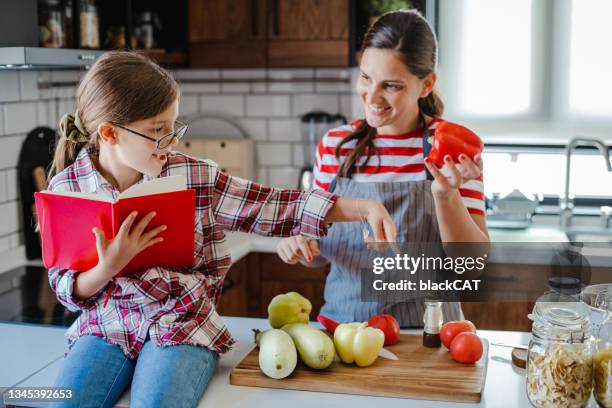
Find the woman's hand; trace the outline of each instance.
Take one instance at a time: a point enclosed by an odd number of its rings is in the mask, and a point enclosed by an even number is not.
[[[108,277],[112,277],[121,271],[138,253],[151,246],[163,241],[162,237],[156,236],[167,228],[164,224],[144,233],[147,226],[156,214],[155,212],[150,212],[144,217],[134,226],[133,225],[138,213],[134,211],[124,220],[115,238],[111,240],[106,240],[103,231],[97,227],[92,230],[96,236],[96,245],[99,259],[98,265]]]
[[[397,229],[391,217],[385,207],[379,202],[372,200],[357,200],[359,215],[363,209],[364,210],[365,220],[370,226],[374,234],[373,240],[376,242],[395,242],[397,238]]]
[[[449,154],[444,157],[444,165],[440,169],[427,158],[425,160],[425,165],[434,178],[431,188],[434,195],[440,197],[444,197],[459,189],[460,186],[469,181],[478,178],[482,173],[483,164],[480,153],[475,155],[473,160],[463,153],[459,155],[460,164],[456,164]]]
[[[315,256],[319,256],[320,252],[317,240],[308,240],[301,235],[297,235],[282,239],[277,245],[276,250],[280,258],[286,263],[291,264],[295,264],[299,262],[311,263]]]

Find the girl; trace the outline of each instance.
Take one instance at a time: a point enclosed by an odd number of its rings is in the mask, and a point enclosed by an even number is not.
[[[429,24],[416,10],[392,12],[384,15],[369,29],[363,41],[357,92],[365,109],[365,119],[329,131],[319,144],[314,165],[315,183],[318,188],[343,196],[376,199],[390,209],[398,229],[398,242],[489,242],[488,232],[485,224],[481,156],[477,155],[474,160],[461,154],[460,163],[454,163],[450,156],[445,157],[443,169],[439,169],[427,160],[432,131],[442,121],[443,103],[434,88],[436,83],[437,41]],[[325,302],[321,313],[341,322],[366,320],[377,313],[393,314],[403,326],[423,326],[423,302],[360,302],[361,290],[356,257],[348,255],[342,249],[361,236],[357,226],[345,224],[334,229],[321,243],[299,236],[283,239],[277,246],[278,255],[287,263],[308,262],[319,254],[331,262],[331,270],[327,278],[324,294]],[[443,307],[446,320],[459,320],[463,318],[459,303],[446,303]]]
[[[111,240],[106,239],[100,229],[94,229],[99,260],[97,266],[86,272],[56,268],[49,269],[50,283],[60,302],[70,309],[82,312],[67,333],[70,346],[55,386],[75,389],[76,397],[67,405],[101,407],[112,406],[131,381],[131,407],[191,407],[197,405],[215,369],[218,354],[227,351],[234,341],[214,307],[221,293],[222,284],[231,262],[223,230],[235,230],[266,235],[287,236],[298,233],[315,239],[326,235],[326,225],[335,221],[355,221],[364,216],[376,232],[377,240],[394,240],[396,231],[389,215],[382,205],[371,200],[347,200],[323,191],[308,192],[274,189],[230,176],[220,171],[215,163],[171,152],[187,127],[177,122],[179,93],[178,85],[166,71],[139,54],[126,52],[109,52],[100,58],[83,78],[77,90],[77,113],[63,117],[60,128],[62,136],[55,153],[49,189],[55,191],[80,191],[115,197],[131,185],[179,173],[187,176],[188,187],[196,191],[195,263],[193,267],[170,269],[155,267],[127,277],[114,277],[137,253],[163,240],[164,225],[147,231],[147,226],[156,214],[130,214],[124,221],[117,236]],[[102,306],[112,280],[116,287],[107,306]]]

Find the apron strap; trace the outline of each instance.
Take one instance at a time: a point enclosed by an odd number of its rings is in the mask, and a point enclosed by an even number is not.
[[[423,157],[424,159],[428,157],[432,146],[429,141],[430,133],[429,129],[426,125],[423,131],[422,135],[423,153]],[[426,175],[426,179],[429,180],[434,180],[433,176],[427,168],[428,167],[425,167]]]

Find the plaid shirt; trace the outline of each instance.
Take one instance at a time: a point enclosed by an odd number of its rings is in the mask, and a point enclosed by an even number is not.
[[[219,353],[227,352],[234,341],[214,307],[221,294],[222,284],[231,264],[230,254],[226,243],[224,231],[228,230],[254,233],[267,236],[287,236],[299,234],[318,239],[327,233],[324,219],[337,197],[324,191],[306,192],[271,188],[225,174],[213,162],[194,158],[178,153],[171,153],[159,177],[180,174],[186,174],[188,188],[196,191],[195,238],[195,263],[193,268],[170,269],[155,267],[130,276],[112,278],[116,286],[107,307],[102,307],[110,284],[88,299],[82,300],[75,298],[73,291],[75,277],[80,271],[58,268],[49,269],[49,282],[59,301],[71,310],[82,312],[66,333],[70,348],[81,335],[103,336],[109,343],[119,345],[129,358],[137,358],[148,333],[157,347],[179,344],[189,344],[203,346]],[[89,192],[116,198],[120,193],[95,170],[90,150],[82,149],[75,162],[51,180],[48,190]],[[144,175],[141,183],[154,178]]]

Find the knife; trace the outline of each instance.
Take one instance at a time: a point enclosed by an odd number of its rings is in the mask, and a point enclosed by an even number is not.
[[[517,344],[509,344],[501,342],[491,342],[490,344],[493,346],[499,346],[504,347],[521,349],[525,350],[529,349],[527,345]]]
[[[396,361],[400,359],[392,352],[384,348],[382,348],[379,353],[378,356],[382,357],[383,358]]]

